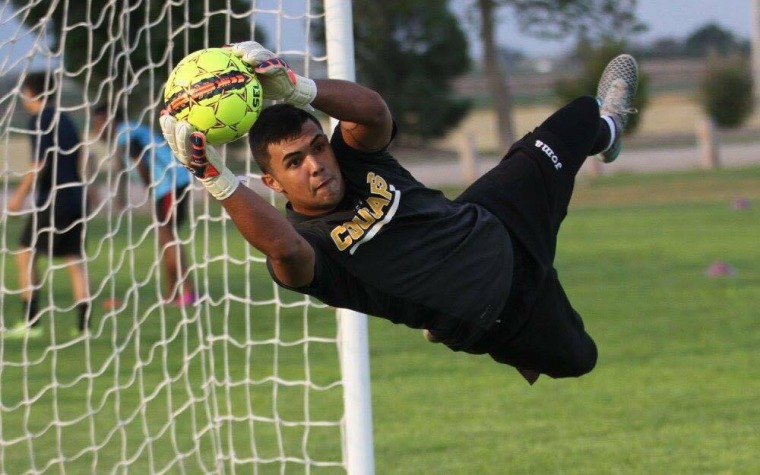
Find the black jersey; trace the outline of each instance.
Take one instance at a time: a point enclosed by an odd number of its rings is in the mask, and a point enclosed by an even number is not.
[[[38,207],[45,207],[54,188],[55,198],[53,204],[57,214],[64,213],[74,214],[81,216],[83,194],[82,181],[79,170],[80,138],[75,125],[66,113],[57,114],[53,108],[45,108],[39,114],[32,117],[29,122],[29,129],[38,133],[31,135],[32,160],[41,164],[41,168],[37,175],[35,188],[36,192],[35,203]]]
[[[487,329],[502,311],[511,287],[513,260],[511,242],[506,229],[496,217],[479,205],[452,202],[439,191],[430,189],[419,182],[387,152],[363,153],[349,147],[343,141],[340,130],[336,128],[331,140],[346,186],[346,195],[340,206],[328,215],[313,217],[299,215],[288,206],[288,219],[315,250],[315,275],[312,284],[294,290],[311,295],[332,306],[348,308],[416,328],[454,328],[463,323],[477,330]],[[463,348],[470,342],[462,341]]]

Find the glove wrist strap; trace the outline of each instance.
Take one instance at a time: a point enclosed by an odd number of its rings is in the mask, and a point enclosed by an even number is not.
[[[226,167],[222,167],[219,175],[212,178],[200,179],[200,180],[213,197],[219,200],[223,200],[227,198],[236,190],[239,185],[239,181],[235,175]]]
[[[285,99],[286,102],[297,106],[307,106],[316,98],[317,92],[317,87],[315,82],[311,79],[296,74],[296,81],[293,93]]]

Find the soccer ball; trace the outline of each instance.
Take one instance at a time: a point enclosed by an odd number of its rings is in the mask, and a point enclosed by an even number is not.
[[[224,48],[209,48],[194,52],[182,59],[170,74],[164,89],[164,99],[166,110],[179,120],[187,120],[196,130],[205,134],[207,142],[213,144],[220,144],[229,142],[245,135],[259,116],[263,100],[261,86],[252,69],[229,50]]]

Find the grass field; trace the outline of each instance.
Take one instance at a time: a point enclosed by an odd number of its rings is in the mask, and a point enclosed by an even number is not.
[[[573,208],[561,231],[557,267],[570,297],[600,347],[600,360],[594,372],[577,380],[541,379],[531,388],[513,370],[490,363],[486,358],[451,354],[442,348],[421,343],[418,335],[376,321],[372,327],[374,409],[378,473],[407,474],[749,474],[760,473],[760,415],[757,411],[757,396],[760,390],[760,313],[755,306],[760,299],[760,256],[756,245],[760,224],[760,169],[606,177],[578,186]],[[712,279],[703,274],[710,262],[726,261],[737,269],[736,277]],[[756,206],[741,210],[731,209],[734,198],[746,197]]]
[[[377,474],[760,474],[760,413],[756,410],[760,384],[760,314],[755,306],[760,299],[760,185],[760,168],[703,172],[602,177],[578,185],[571,212],[561,231],[557,267],[568,293],[598,344],[601,354],[595,372],[576,380],[553,380],[543,377],[531,388],[510,368],[424,342],[419,333],[372,318],[370,325],[371,369]],[[296,296],[282,294],[289,304],[281,320],[272,320],[272,289],[254,255],[247,254],[231,228],[222,234],[216,221],[201,226],[193,251],[200,263],[196,273],[210,300],[199,312],[182,312],[156,305],[155,272],[148,264],[152,247],[137,236],[113,236],[113,249],[135,248],[135,259],[106,284],[129,295],[120,313],[98,315],[95,334],[88,343],[56,337],[53,351],[44,343],[0,342],[0,472],[21,473],[33,467],[79,474],[86,471],[144,473],[169,467],[168,473],[196,473],[214,466],[210,443],[235,454],[242,463],[220,462],[229,473],[282,473],[280,463],[267,464],[254,471],[246,459],[308,455],[333,461],[341,449],[336,428],[304,430],[296,422],[309,418],[337,419],[340,412],[340,391],[328,389],[338,374],[333,344],[273,345],[271,338],[297,343],[307,331]],[[331,338],[332,311],[310,309],[308,334]],[[715,261],[725,261],[737,270],[734,276],[707,278],[704,270]],[[306,380],[303,361],[308,356],[311,379],[320,389],[281,385],[271,375],[297,381]],[[97,275],[114,258],[103,250],[90,273]],[[55,299],[68,300],[65,282],[55,281]],[[58,449],[77,461],[47,463]],[[73,313],[55,320],[59,332],[73,323]],[[743,210],[731,207],[735,198],[746,198],[752,206]],[[74,447],[101,446],[97,454],[76,451]],[[288,463],[286,473],[307,473],[300,466]],[[272,419],[295,423],[278,431]],[[236,302],[223,298],[226,292],[247,297]],[[94,241],[111,243],[104,228]],[[7,256],[3,266],[6,281],[11,272]],[[328,467],[308,473],[341,473]],[[30,443],[26,433],[46,434]],[[5,298],[4,313],[14,308],[10,298]],[[41,395],[32,406],[23,403],[35,394]],[[234,258],[226,264],[218,258],[226,253]],[[182,464],[167,465],[179,453]],[[195,352],[200,343],[210,351]],[[248,297],[263,304],[251,306]]]
[[[95,219],[88,230],[88,252],[91,287],[95,296],[91,337],[85,341],[68,335],[76,320],[64,271],[59,268],[47,276],[40,306],[56,305],[43,311],[44,339],[31,341],[0,341],[0,473],[52,472],[81,473],[197,473],[241,470],[251,472],[255,460],[262,464],[255,474],[279,474],[282,466],[294,468],[278,459],[311,457],[316,462],[333,463],[333,468],[311,473],[340,473],[334,466],[342,458],[339,421],[343,410],[333,310],[309,308],[309,319],[304,318],[306,299],[286,291],[276,294],[259,255],[252,252],[228,221],[222,226],[218,206],[204,209],[212,218],[198,221],[194,240],[186,244],[194,259],[194,278],[204,300],[201,306],[181,310],[161,301],[162,290],[154,234],[148,216],[125,215],[120,219]],[[6,326],[13,324],[21,305],[11,295],[3,294],[2,316]],[[11,255],[4,255],[1,277],[7,288],[17,288]],[[19,221],[10,219],[6,233],[11,243],[17,238]],[[115,295],[122,303],[110,311],[102,303]],[[214,459],[214,453],[234,454],[234,458]],[[306,421],[333,424],[304,427]],[[275,306],[275,296],[284,304]],[[180,237],[189,239],[188,229]]]

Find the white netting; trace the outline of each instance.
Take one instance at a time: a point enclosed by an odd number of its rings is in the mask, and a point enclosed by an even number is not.
[[[32,289],[39,298],[40,338],[0,339],[0,473],[342,473],[347,468],[341,438],[344,407],[334,312],[297,295],[280,291],[269,279],[262,256],[244,242],[219,206],[199,189],[192,189],[187,223],[172,230],[173,243],[182,245],[187,260],[183,280],[190,283],[199,297],[195,305],[176,307],[183,283],[169,287],[161,262],[164,253],[177,251],[160,243],[152,190],[143,186],[134,165],[119,166],[126,151],[115,146],[115,133],[98,134],[93,125],[93,108],[105,104],[111,116],[118,107],[127,108],[132,120],[156,130],[163,80],[174,65],[191,50],[250,38],[263,32],[264,44],[289,58],[300,71],[313,76],[323,75],[326,61],[315,24],[323,22],[322,3],[309,0],[221,0],[156,2],[149,0],[3,0],[0,4],[0,146],[2,178],[0,238],[0,333],[6,333],[22,318],[21,289],[18,239],[25,221],[35,214],[34,186],[22,210],[10,213],[7,204],[30,166],[31,146],[41,132],[28,130],[28,114],[21,108],[21,84],[34,70],[48,73],[47,104],[55,109],[54,125],[65,112],[77,125],[88,209],[82,221],[87,237],[81,261],[89,274],[90,335],[75,334],[79,308],[73,295],[68,262],[39,250],[39,279]],[[257,182],[244,142],[225,147],[231,168]]]

